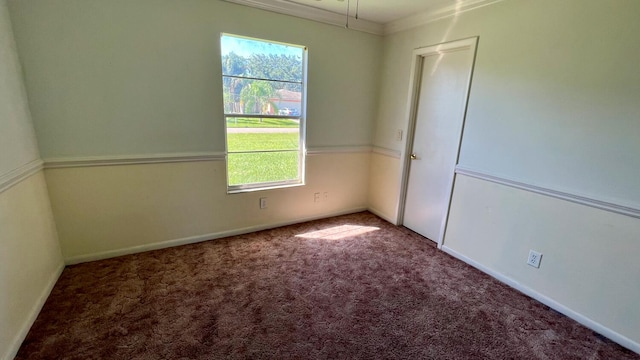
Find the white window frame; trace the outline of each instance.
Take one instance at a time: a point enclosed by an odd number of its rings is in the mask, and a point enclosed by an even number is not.
[[[302,70],[301,99],[300,112],[298,116],[273,115],[261,115],[230,113],[226,113],[223,105],[223,111],[225,138],[225,174],[227,186],[227,193],[239,193],[305,185],[306,163],[306,140],[307,76],[308,48],[305,46],[251,37],[228,33],[221,33],[221,36],[229,36],[251,40],[302,48]],[[299,120],[298,169],[298,178],[293,180],[274,181],[234,185],[229,185],[229,160],[228,139],[227,118],[238,118],[236,117],[262,119],[295,119]],[[246,79],[285,82],[288,81],[266,79],[245,77]],[[251,153],[266,152],[271,152],[268,150],[263,151],[250,151]],[[221,78],[228,76],[223,73]]]

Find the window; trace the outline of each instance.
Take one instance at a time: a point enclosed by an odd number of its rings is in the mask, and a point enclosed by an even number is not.
[[[305,141],[304,136],[305,131],[306,48],[302,46],[286,44],[226,34],[221,34],[221,45],[224,115],[226,125],[226,159],[228,192],[238,192],[273,187],[304,184]]]

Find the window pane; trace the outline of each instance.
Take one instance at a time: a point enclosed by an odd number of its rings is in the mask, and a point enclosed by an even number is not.
[[[281,129],[290,129],[294,128],[299,129],[300,125],[300,119],[296,118],[251,117],[235,116],[228,116],[226,119],[226,126],[229,134],[234,132],[228,130],[231,128],[258,128]],[[236,133],[243,131],[237,130]],[[265,133],[269,131],[261,131]],[[273,132],[277,132],[275,129]]]
[[[259,151],[297,150],[299,147],[299,139],[297,129],[294,129],[295,132],[281,133],[229,133],[227,140],[229,153],[236,152]]]
[[[235,152],[258,151],[289,150],[295,150],[299,149],[299,120],[285,119],[266,119],[244,118],[227,118],[227,151],[230,153]]]
[[[301,101],[302,97],[301,88],[301,84],[274,81],[256,80],[225,76],[223,78],[224,110],[226,114],[278,115],[299,116],[301,111]]]
[[[227,171],[229,184],[234,190],[255,189],[260,188],[261,184],[272,186],[283,184],[302,184],[304,176],[299,170],[304,168],[304,153],[300,147],[304,143],[301,122],[305,121],[303,115],[305,94],[306,48],[302,46],[285,44],[233,35],[223,34],[221,38],[221,53],[224,111],[226,126]]]
[[[298,170],[299,168],[299,151],[285,151],[287,152],[249,153],[230,153],[227,158],[228,166],[229,186],[268,182],[275,182],[291,180],[295,180],[299,178]]]
[[[300,46],[296,46],[250,39],[227,35],[222,35],[221,40],[222,66],[223,75],[239,76],[274,80],[291,81],[301,83],[303,71],[303,60],[304,48]]]

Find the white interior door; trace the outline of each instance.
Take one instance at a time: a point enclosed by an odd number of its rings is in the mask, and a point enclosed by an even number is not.
[[[449,208],[455,169],[457,162],[475,53],[476,38],[415,50],[415,55],[413,96],[413,136],[408,148],[408,173],[406,177],[403,225],[440,244],[441,244]]]

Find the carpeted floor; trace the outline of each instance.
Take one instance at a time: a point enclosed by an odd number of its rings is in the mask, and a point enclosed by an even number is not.
[[[365,212],[196,244],[72,266],[66,268],[20,350],[17,359],[639,359],[640,355],[627,350],[438,250],[427,240]]]

